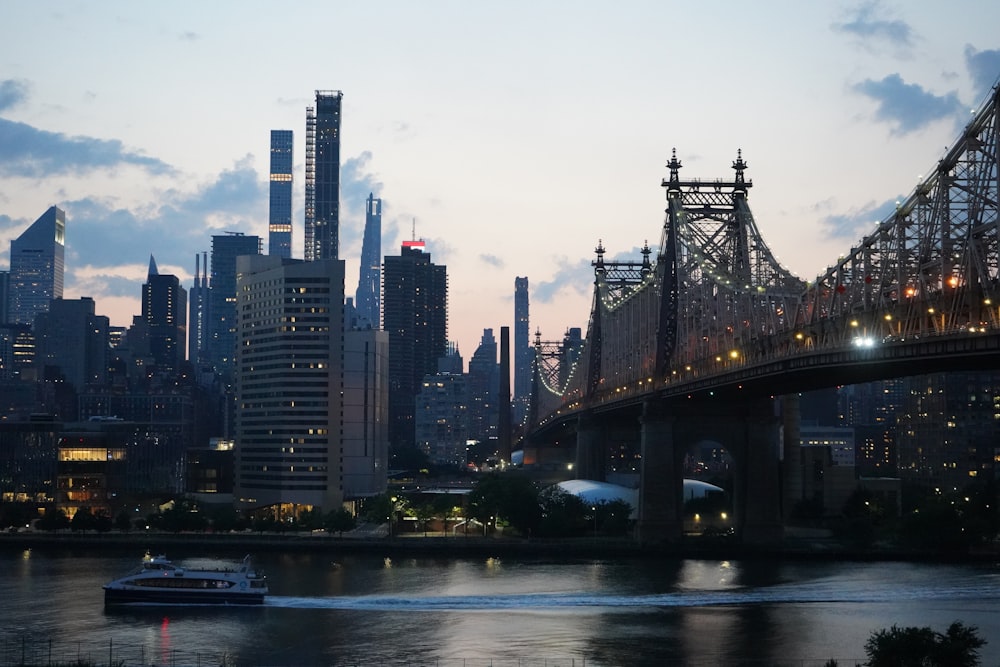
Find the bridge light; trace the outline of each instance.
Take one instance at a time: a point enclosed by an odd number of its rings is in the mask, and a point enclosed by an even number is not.
[[[887,321],[891,321],[893,318],[891,314],[887,313],[884,317],[885,320]]]
[[[859,322],[855,319],[856,320],[851,320],[850,325],[852,327],[857,327],[859,326]]]
[[[927,312],[929,313],[927,314],[933,314],[935,313],[935,309],[933,307],[929,307]]]
[[[722,361],[722,357],[720,356],[716,356],[715,359],[716,362],[720,362]]]
[[[948,280],[948,285],[953,288],[957,287],[959,283],[959,279],[955,276],[951,276]]]
[[[737,350],[731,350],[729,353],[729,357],[734,360],[738,359],[739,357],[739,351]]]
[[[795,338],[800,341],[804,339],[804,335],[802,332],[798,332],[795,334]]]
[[[992,305],[992,302],[990,298],[986,298],[984,301],[984,305],[988,305],[986,306]]]

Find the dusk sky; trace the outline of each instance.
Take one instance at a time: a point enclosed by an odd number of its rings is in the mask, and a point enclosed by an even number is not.
[[[637,258],[642,243],[659,244],[665,204],[661,183],[673,147],[682,163],[681,178],[730,179],[738,148],[749,165],[750,205],[768,245],[791,271],[810,281],[875,226],[944,154],[1000,76],[1000,4],[994,0],[939,2],[618,2],[558,1],[459,2],[22,2],[0,0],[0,270],[8,269],[10,242],[53,203],[67,211],[66,298],[90,296],[115,325],[128,325],[140,309],[140,295],[152,253],[161,273],[174,273],[190,288],[197,254],[211,249],[211,235],[237,231],[267,238],[269,131],[286,128],[295,131],[294,257],[302,257],[305,115],[317,89],[343,91],[341,258],[347,260],[346,294],[354,296],[368,192],[383,199],[383,255],[394,255],[413,232],[425,240],[433,261],[448,266],[450,335],[468,361],[484,329],[512,326],[514,278],[529,276],[532,332],[540,326],[544,340],[559,340],[568,326],[586,328],[591,298],[593,249],[602,240],[610,258]]]

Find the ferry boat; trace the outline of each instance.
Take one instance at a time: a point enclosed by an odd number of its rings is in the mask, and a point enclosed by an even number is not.
[[[153,556],[147,553],[139,567],[128,574],[105,585],[105,604],[149,603],[166,604],[214,604],[247,605],[262,604],[268,592],[267,578],[255,569],[249,555],[245,557],[239,567],[231,569],[187,569],[174,564],[163,555]]]

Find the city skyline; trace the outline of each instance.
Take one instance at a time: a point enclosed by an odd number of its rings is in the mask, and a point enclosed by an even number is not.
[[[66,212],[66,298],[94,297],[97,312],[123,327],[138,313],[148,257],[191,289],[196,255],[210,249],[212,236],[233,232],[268,238],[269,130],[296,129],[294,156],[304,156],[303,115],[316,90],[343,90],[339,256],[347,262],[345,293],[355,293],[368,194],[383,200],[382,256],[391,255],[414,233],[449,271],[449,336],[468,359],[483,330],[512,323],[514,276],[531,279],[531,332],[556,341],[571,327],[586,327],[591,295],[593,249],[601,240],[611,257],[633,257],[646,239],[655,248],[662,222],[664,165],[676,146],[685,178],[728,179],[738,148],[749,165],[750,205],[766,240],[787,267],[808,281],[871,229],[940,157],[1000,73],[999,8],[987,2],[966,2],[957,10],[928,2],[899,6],[876,2],[812,6],[774,2],[719,8],[672,7],[665,3],[584,4],[568,15],[561,4],[414,8],[394,1],[370,7],[333,7],[306,2],[280,12],[256,8],[233,26],[229,4],[138,8],[114,2],[91,8],[56,2],[7,6],[0,79],[0,270],[9,266],[9,243],[53,204]],[[294,164],[292,256],[303,257],[303,162]],[[256,40],[271,45],[275,34],[292,34],[307,52],[285,57],[254,47]],[[340,27],[337,40],[317,40],[321,14]],[[381,26],[379,41],[351,26]]]

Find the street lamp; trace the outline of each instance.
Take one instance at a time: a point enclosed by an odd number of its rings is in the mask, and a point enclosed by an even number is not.
[[[592,506],[591,510],[592,509],[594,521],[594,536],[596,539],[597,535],[597,510],[596,506]]]

